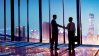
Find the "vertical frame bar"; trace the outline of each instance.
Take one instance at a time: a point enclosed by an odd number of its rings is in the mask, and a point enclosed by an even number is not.
[[[29,42],[29,10],[28,12],[29,8],[29,1],[27,0],[27,42]]]
[[[78,44],[81,44],[82,42],[82,35],[81,22],[81,7],[80,0],[76,0],[76,4],[77,8],[76,7],[77,11],[77,34],[78,40]]]
[[[81,39],[79,39],[80,35],[79,23],[79,0],[76,0],[76,5],[77,9],[76,7],[77,12],[76,10],[77,14],[77,34],[78,40],[77,40],[79,44],[80,44],[79,40]]]
[[[42,42],[42,0],[39,0],[39,25],[40,37],[40,42]]]
[[[62,4],[63,10],[63,26],[65,26],[64,19],[64,0],[62,0]],[[65,29],[63,29],[63,35],[64,45],[65,43]]]
[[[50,9],[51,11],[50,1],[51,0],[47,1],[49,2],[49,43],[51,43],[51,25],[50,24],[51,20],[50,15],[51,17],[51,13]]]
[[[6,0],[4,0],[4,40],[6,40]]]
[[[80,44],[82,44],[82,28],[81,17],[81,0],[79,0],[79,4],[80,8],[79,7],[80,13]]]
[[[11,41],[14,41],[14,0],[11,0]]]
[[[19,38],[19,42],[20,40],[20,0],[18,0],[18,25],[19,31],[18,33],[19,37],[18,35]]]

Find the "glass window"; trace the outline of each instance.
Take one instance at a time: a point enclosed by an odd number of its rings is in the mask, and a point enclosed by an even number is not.
[[[10,0],[6,0],[6,33],[7,35],[11,35],[11,11]],[[7,41],[8,40],[10,39],[11,41],[11,37],[7,37]]]
[[[76,28],[77,26],[77,22],[76,13],[76,0],[64,0],[64,13],[65,23],[66,27],[69,22],[68,20],[70,16],[71,18],[72,16],[73,20],[74,24],[75,22],[75,26]],[[66,33],[65,37],[66,35],[66,43],[68,43],[68,32],[67,29],[65,35]],[[76,31],[75,35],[77,35],[77,28],[76,29]]]
[[[0,34],[4,34],[4,1],[2,0],[0,0]],[[0,38],[1,41],[3,39],[1,38]],[[0,37],[4,37],[2,36],[0,36]]]
[[[16,37],[15,37],[15,41],[19,41],[17,40],[21,39],[21,41],[27,41],[27,37],[26,39],[27,35],[27,0],[20,0],[20,18],[17,17],[19,17],[18,13],[19,15],[18,8],[18,0],[14,0],[14,13],[15,15],[14,16],[15,20],[14,18],[15,22],[15,27],[14,25],[15,29],[15,36],[18,36]],[[20,38],[19,35],[19,18],[20,20]]]
[[[17,31],[19,21],[18,23],[18,0],[14,0],[14,22],[15,26],[14,24],[15,32],[15,36],[19,36],[18,29]],[[15,40],[16,42],[16,37]]]
[[[29,0],[29,31],[30,35],[29,40],[31,42],[39,42],[40,37],[39,36],[39,7],[38,0]]]
[[[49,7],[48,0],[42,0],[42,41],[45,42],[49,43]]]
[[[39,42],[39,12],[38,8],[39,10],[38,4],[38,0],[29,0],[29,9],[28,7],[29,11],[28,10],[29,14],[29,19],[28,17],[29,21],[29,41],[32,42]],[[27,0],[20,0],[20,28],[21,34],[19,34],[25,38],[21,38],[25,41],[27,41]],[[14,3],[15,3],[14,5],[15,7],[14,8],[15,12],[14,10],[15,14],[15,34],[17,37],[18,33],[18,22],[19,24],[18,17],[18,0],[15,0]]]
[[[63,11],[62,4],[62,0],[56,0],[58,1],[54,0],[51,0],[51,21],[53,18],[53,14],[56,14],[57,15],[57,19],[56,20],[57,24],[64,26],[63,25]],[[59,27],[58,30],[59,30],[58,39],[58,43],[63,43],[63,29]]]
[[[20,36],[22,37],[23,41],[27,41],[27,0],[20,0]]]
[[[99,1],[97,0],[81,0],[81,14],[82,18],[81,16],[82,20],[82,43],[85,44],[90,44],[99,45],[99,24],[98,26],[99,22],[98,24],[99,18],[98,20],[99,16],[99,12],[98,14],[99,10],[99,6],[98,8],[99,4],[98,5]],[[94,44],[94,42],[95,42],[95,43]]]

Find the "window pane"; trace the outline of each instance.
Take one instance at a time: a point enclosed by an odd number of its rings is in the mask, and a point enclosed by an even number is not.
[[[43,42],[45,42],[49,43],[49,7],[48,0],[42,0],[42,36]]]
[[[56,14],[57,15],[57,19],[56,20],[57,24],[64,26],[63,25],[63,11],[62,4],[62,0],[56,0],[58,1],[54,0],[51,0],[51,21],[53,18],[52,19],[53,14]],[[59,30],[58,39],[58,43],[63,43],[63,29],[59,27],[58,30]]]
[[[29,9],[28,7],[29,11],[29,19],[28,17],[29,21],[29,37],[30,35],[29,40],[31,42],[39,42],[39,12],[38,8],[39,10],[38,5],[38,0],[29,0]],[[21,34],[23,37],[23,41],[27,41],[27,0],[20,0],[20,28]],[[15,34],[17,37],[18,33],[18,22],[19,24],[18,17],[18,0],[13,1],[15,2],[15,6],[14,4],[15,8],[14,6],[15,10],[14,8],[15,12]]]
[[[82,43],[85,44],[90,44],[99,45],[99,24],[98,26],[99,22],[98,24],[99,18],[99,12],[98,14],[99,10],[99,6],[98,8],[99,4],[98,5],[99,1],[97,0],[81,0],[81,11],[82,15],[81,13],[82,19]],[[94,42],[95,42],[95,43],[94,44]]]
[[[18,0],[14,0],[14,19],[15,27],[14,25],[15,31],[15,36],[19,36],[19,31],[18,33],[19,28],[17,31],[19,21],[18,23]],[[15,37],[15,41],[17,41],[18,38]]]
[[[10,4],[10,0],[6,0],[6,33],[7,35],[11,35],[11,10],[10,7],[11,9]],[[9,38],[11,41],[11,37],[7,37],[7,41]]]
[[[29,38],[30,42],[39,42],[40,37],[39,36],[39,12],[38,8],[39,10],[38,0],[29,0],[29,26],[30,36],[30,40]]]
[[[65,4],[64,2],[64,12],[65,16],[64,14],[65,18],[65,23],[66,27],[69,22],[68,20],[70,16],[71,18],[72,16],[73,20],[74,24],[75,22],[75,26],[76,28],[77,26],[77,22],[76,15],[76,0],[64,0]],[[66,43],[68,43],[68,32],[67,29],[65,35],[66,33],[65,37],[66,35]],[[77,35],[77,28],[76,29],[76,31],[75,35]]]
[[[27,27],[26,29],[27,23],[27,4],[26,0],[20,0],[20,37],[19,36],[19,25],[18,26],[19,22],[19,18],[17,17],[19,17],[18,12],[18,0],[14,0],[14,10],[15,16],[14,14],[15,18],[14,16],[15,20],[15,36],[18,36],[18,37],[15,37],[15,41],[19,41],[20,38],[22,40],[20,41],[27,41],[27,37],[26,39],[27,35],[27,31],[26,33]]]
[[[22,37],[22,41],[27,41],[27,0],[20,0],[20,36]]]
[[[0,34],[4,34],[4,1],[2,0],[0,0]],[[0,36],[0,40],[2,40],[2,37],[4,36]]]

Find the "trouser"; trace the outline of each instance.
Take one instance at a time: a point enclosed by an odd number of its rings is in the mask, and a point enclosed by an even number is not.
[[[68,36],[69,46],[68,44],[69,50],[74,50],[75,46],[74,41],[75,39],[74,38],[75,34],[74,31],[70,31],[68,32]]]
[[[70,50],[74,50],[75,45],[73,40],[69,40],[69,47],[68,45],[69,49]]]
[[[51,43],[51,47],[52,49],[55,42],[55,49],[57,49],[58,41],[58,34],[54,34],[53,36],[52,34]]]

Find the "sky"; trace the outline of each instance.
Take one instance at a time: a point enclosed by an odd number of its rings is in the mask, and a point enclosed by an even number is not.
[[[82,20],[82,28],[83,34],[86,34],[88,31],[89,23],[89,19],[88,21],[89,17],[89,13],[93,13],[94,15],[94,22],[95,34],[98,34],[99,32],[99,24],[98,26],[99,22],[98,23],[99,19],[99,12],[98,14],[99,10],[99,6],[98,8],[99,4],[98,5],[99,1],[99,0],[81,0],[82,2],[81,6],[82,8],[81,9],[82,13],[81,11],[82,17],[81,16]]]
[[[89,20],[89,14],[92,13],[94,14],[94,22],[95,32],[96,34],[99,33],[99,24],[98,26],[99,22],[98,24],[99,18],[98,20],[99,16],[99,12],[98,14],[99,10],[99,6],[98,8],[99,4],[98,5],[99,1],[99,0],[81,0],[81,16],[82,20],[81,18],[82,22],[82,34],[85,35],[88,33],[89,22],[88,18]],[[38,5],[39,7],[38,2],[38,0],[29,0],[29,22],[30,26],[28,27],[30,27],[30,31],[35,29],[38,30],[39,30],[39,16],[38,7],[39,9]],[[64,15],[65,21],[65,26],[66,26],[68,22],[68,18],[71,17],[73,17],[73,23],[74,21],[77,26],[76,15],[76,0],[64,0],[64,13],[65,17]],[[52,15],[55,14],[57,15],[57,23],[61,25],[63,25],[63,13],[62,0],[50,0],[51,2],[51,18],[52,20]],[[20,5],[21,8],[20,9],[21,13],[20,11],[21,26],[26,26],[24,27],[28,26],[26,24],[27,19],[26,21],[27,17],[27,7],[26,0],[21,0]],[[49,22],[49,11],[48,0],[42,0],[42,22]],[[10,33],[10,28],[11,30],[10,25],[11,27],[10,23],[11,25],[10,18],[10,0],[6,0],[7,9],[6,10],[7,12],[6,13],[7,23],[6,21],[7,25],[7,29]],[[2,32],[4,27],[4,23],[3,25],[4,21],[3,20],[4,16],[3,13],[4,15],[3,10],[4,12],[3,5],[4,7],[3,2],[3,0],[0,0],[0,23],[1,21],[0,26],[0,32]],[[18,0],[14,0],[15,4],[14,7],[15,5],[14,9],[15,9],[14,13],[15,11],[15,27],[18,26]]]

